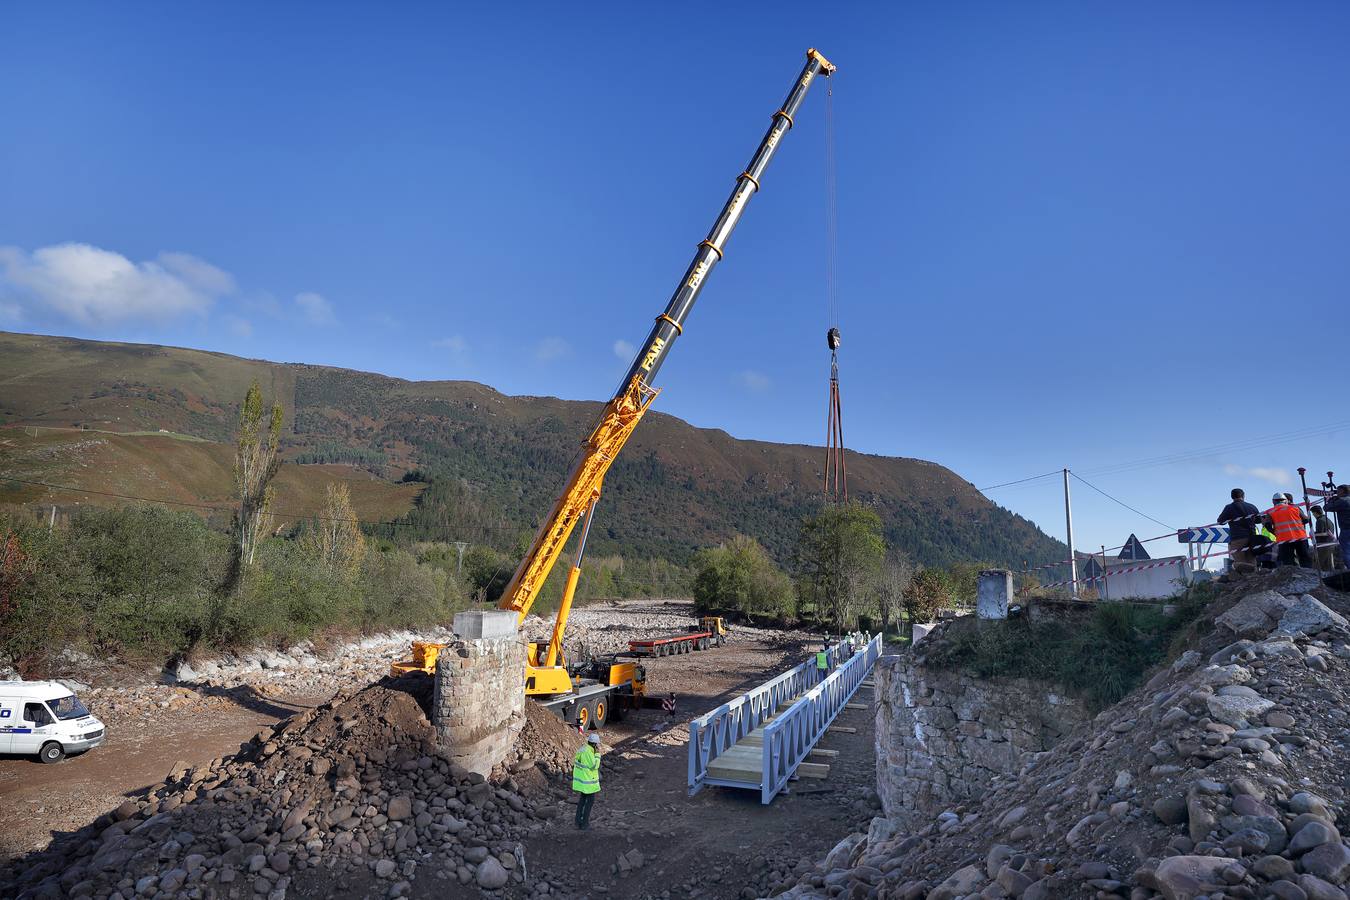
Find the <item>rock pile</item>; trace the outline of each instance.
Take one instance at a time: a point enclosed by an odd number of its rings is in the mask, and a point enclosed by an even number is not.
[[[794,884],[780,884],[769,894],[794,897],[877,897],[933,900],[1079,897],[1184,900],[1347,900],[1350,854],[1342,835],[1350,825],[1346,768],[1350,746],[1350,597],[1328,590],[1305,570],[1285,569],[1229,584],[1189,634],[1189,648],[1141,687],[1045,752],[1032,755],[1017,775],[996,778],[982,797],[939,814],[932,822],[904,834],[892,820],[875,818],[868,833],[853,834]]]
[[[28,898],[85,897],[103,898],[162,897],[283,899],[294,881],[316,874],[370,882],[370,895],[400,896],[409,892],[413,878],[427,874],[492,891],[523,881],[519,838],[555,813],[550,801],[535,807],[521,792],[514,776],[491,781],[453,766],[438,754],[424,708],[429,703],[430,679],[416,676],[384,682],[344,695],[259,733],[234,756],[192,769],[179,766],[162,782],[75,833],[56,838],[47,850],[23,859],[0,877],[0,896]],[[548,894],[551,885],[542,881],[522,888]]]

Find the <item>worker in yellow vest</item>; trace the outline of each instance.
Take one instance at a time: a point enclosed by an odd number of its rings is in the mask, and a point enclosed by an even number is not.
[[[818,681],[823,681],[828,674],[829,666],[829,646],[828,641],[823,643],[820,651],[816,653],[815,658],[818,677]]]
[[[596,794],[600,791],[600,756],[599,752],[600,736],[593,732],[588,735],[587,742],[576,754],[574,761],[572,790],[578,794],[578,802],[576,816],[576,828],[583,830],[589,829],[589,818]]]

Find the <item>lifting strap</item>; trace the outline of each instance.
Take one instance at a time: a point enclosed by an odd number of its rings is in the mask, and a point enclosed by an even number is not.
[[[827,343],[831,352],[831,363],[827,423],[827,447],[825,471],[825,495],[827,503],[842,503],[848,500],[846,465],[842,432],[842,409],[839,386],[837,351],[840,341],[837,282],[837,220],[835,144],[832,77],[827,88],[825,123],[825,184],[826,279],[825,290],[828,322]]]

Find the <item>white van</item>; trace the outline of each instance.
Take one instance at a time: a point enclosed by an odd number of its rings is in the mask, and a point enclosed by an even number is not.
[[[69,753],[91,749],[104,741],[105,725],[90,713],[77,697],[65,686],[56,681],[19,681],[15,682],[0,682],[0,753],[37,754],[43,763],[58,763]]]

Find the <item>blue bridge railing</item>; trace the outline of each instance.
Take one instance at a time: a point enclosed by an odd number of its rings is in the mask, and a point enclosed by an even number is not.
[[[768,804],[785,786],[799,765],[857,689],[880,654],[880,635],[855,650],[851,658],[840,664],[838,646],[830,648],[831,675],[821,682],[814,655],[790,670],[689,723],[688,788],[691,796],[710,785],[760,790],[762,802]],[[763,730],[762,770],[754,780],[732,780],[709,776],[709,767],[716,759],[776,716]],[[784,710],[794,697],[801,698]]]
[[[737,782],[708,778],[708,766],[722,754],[758,728],[793,698],[806,693],[819,679],[814,652],[807,660],[771,680],[689,722],[688,786],[691,797],[708,784],[758,789],[759,783]],[[831,667],[837,664],[839,649],[836,645],[829,650]]]
[[[882,652],[882,638],[879,633],[859,649],[822,682],[812,689],[788,710],[769,724],[763,732],[761,802],[767,804],[784,789],[796,770],[863,682]]]

